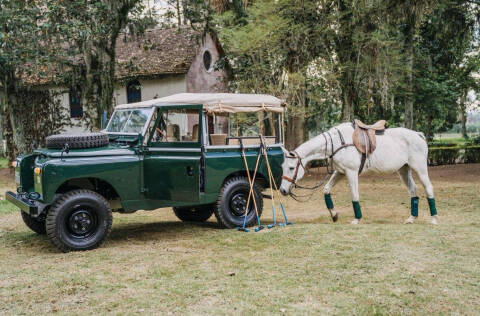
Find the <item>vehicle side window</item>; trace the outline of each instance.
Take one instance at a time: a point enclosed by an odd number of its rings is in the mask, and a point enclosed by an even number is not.
[[[172,109],[170,110],[162,110],[159,115],[158,122],[154,134],[152,138],[152,142],[198,142],[199,138],[199,109]]]

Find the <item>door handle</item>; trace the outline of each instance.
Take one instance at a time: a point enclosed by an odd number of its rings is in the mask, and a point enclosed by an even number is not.
[[[189,166],[188,167],[187,165],[186,170],[188,176],[193,176],[193,167]]]

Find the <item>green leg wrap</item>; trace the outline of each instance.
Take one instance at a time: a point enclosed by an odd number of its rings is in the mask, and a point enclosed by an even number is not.
[[[412,197],[411,200],[411,216],[416,217],[418,217],[418,213],[419,197]]]
[[[435,203],[435,199],[433,198],[427,198],[428,203],[429,205],[430,211],[430,215],[433,216],[437,215],[437,211]]]
[[[334,207],[332,199],[330,194],[324,194],[325,202],[328,209],[330,210],[334,209]]]
[[[356,219],[360,219],[362,218],[362,214],[360,205],[358,201],[352,201],[355,217]]]

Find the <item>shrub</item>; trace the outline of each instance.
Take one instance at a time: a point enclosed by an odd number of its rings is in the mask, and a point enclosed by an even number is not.
[[[480,145],[480,135],[478,135],[476,136],[471,138],[469,142],[468,141],[468,145]]]
[[[456,163],[460,153],[460,148],[456,147],[435,147],[429,149],[428,161],[429,165],[435,165],[454,164]]]
[[[476,145],[478,146],[470,146],[465,148],[464,161],[466,163],[479,163],[480,161],[480,146]]]
[[[473,146],[451,147],[433,147],[429,148],[428,161],[429,165],[439,165],[461,163],[480,163],[480,145],[471,145]]]
[[[429,142],[429,147],[455,147],[459,144],[451,142],[433,141],[434,142]]]

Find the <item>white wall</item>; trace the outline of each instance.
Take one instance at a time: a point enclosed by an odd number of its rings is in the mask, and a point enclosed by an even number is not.
[[[139,80],[141,87],[142,101],[167,96],[172,94],[186,92],[186,82],[185,75],[172,75],[163,78],[155,79],[143,79]],[[118,83],[115,85],[114,98],[114,105],[123,104],[127,103],[126,88],[126,83]],[[62,92],[58,97],[58,99],[68,115],[70,115],[69,98],[68,91],[60,87],[47,87],[50,89]],[[72,118],[71,121],[74,126],[65,128],[64,132],[69,133],[87,132],[87,128],[81,119]]]
[[[142,79],[138,80],[141,86],[141,101],[149,100],[170,95],[177,93],[182,93],[187,91],[186,83],[186,79],[184,73],[179,75],[174,75],[166,76],[162,78],[154,79]],[[123,104],[127,104],[126,83],[118,83],[115,85],[114,102],[115,105]]]

